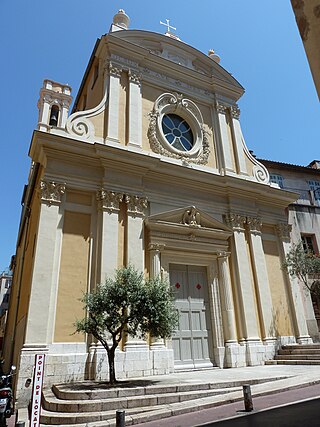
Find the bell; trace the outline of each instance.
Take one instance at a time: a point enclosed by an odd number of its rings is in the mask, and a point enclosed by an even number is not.
[[[58,121],[59,109],[54,107],[52,107],[50,117],[49,125],[52,126],[56,126],[58,125]]]

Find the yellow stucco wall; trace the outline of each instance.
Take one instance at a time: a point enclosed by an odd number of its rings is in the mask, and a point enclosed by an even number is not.
[[[289,307],[289,303],[282,272],[277,242],[272,240],[267,240],[263,239],[263,245],[266,259],[269,282],[273,306],[273,331],[270,331],[270,335],[278,335],[289,336],[294,335],[293,330]]]
[[[76,212],[65,211],[64,219],[62,247],[59,278],[54,341],[57,342],[79,342],[79,335],[72,335],[74,331],[74,322],[84,316],[83,305],[79,300],[87,290],[88,268],[89,243],[90,235],[90,223],[91,219],[90,215]]]
[[[67,191],[66,198],[66,202],[78,204],[82,205],[91,206],[92,202],[92,196],[89,194],[88,194],[81,192],[71,191]]]
[[[6,346],[3,353],[10,357],[10,343],[14,336],[14,352],[13,363],[18,365],[18,354],[23,344],[31,289],[31,284],[34,261],[35,247],[37,239],[37,233],[41,206],[39,193],[34,190],[30,205],[30,216],[25,225],[23,236],[20,241],[20,245],[17,249],[16,258],[16,263],[13,280],[13,285],[11,290],[10,305],[7,321],[6,332]],[[42,173],[40,168],[35,188],[38,188]],[[19,306],[16,305],[19,299]],[[24,235],[25,237],[25,246],[24,243]],[[23,252],[25,248],[25,253]]]

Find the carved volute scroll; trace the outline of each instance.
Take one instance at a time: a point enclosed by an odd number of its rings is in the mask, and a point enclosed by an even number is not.
[[[40,182],[40,186],[41,200],[49,205],[53,204],[57,204],[61,203],[62,197],[65,193],[66,185],[65,183],[57,183],[53,181],[49,181],[43,180]]]
[[[107,191],[103,189],[101,189],[97,191],[96,197],[98,204],[98,208],[106,211],[110,213],[114,212],[119,210],[119,206],[124,197],[123,193],[119,193],[111,191]]]

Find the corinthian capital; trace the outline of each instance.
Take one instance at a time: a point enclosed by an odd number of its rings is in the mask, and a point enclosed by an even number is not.
[[[238,106],[236,105],[235,105],[230,108],[230,112],[232,117],[238,119],[240,115],[240,110]]]
[[[257,217],[247,217],[246,223],[249,230],[254,233],[260,233],[262,224],[261,218]]]
[[[109,70],[109,74],[121,78],[122,68],[110,62],[108,66]]]
[[[148,206],[147,201],[147,197],[141,197],[134,195],[125,195],[125,199],[124,200],[126,204],[127,202],[128,208],[128,213],[134,216],[138,215],[143,216],[145,215],[145,210]]]
[[[229,213],[224,216],[225,222],[229,227],[234,229],[237,230],[244,230],[246,221],[246,217],[240,214],[234,213]]]
[[[141,75],[140,73],[136,73],[132,70],[128,70],[130,71],[128,73],[129,81],[138,85],[141,86]]]
[[[42,180],[40,183],[41,200],[45,202],[50,205],[54,203],[55,204],[61,203],[61,199],[62,197],[65,192],[66,187],[65,183],[57,183],[52,181],[48,181]]]
[[[119,210],[119,205],[120,203],[123,199],[123,193],[118,193],[111,191],[107,191],[103,189],[101,189],[97,191],[97,193],[96,198],[98,202],[98,208],[101,209],[105,210],[110,213]]]
[[[227,106],[218,102],[217,101],[216,106],[217,112],[221,114],[225,114],[227,110]]]
[[[278,236],[282,239],[290,239],[290,233],[292,229],[292,225],[285,223],[280,223],[276,225],[276,228]]]

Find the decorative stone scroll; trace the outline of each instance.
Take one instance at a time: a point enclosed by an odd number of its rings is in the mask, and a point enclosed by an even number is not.
[[[128,213],[129,213],[134,217],[138,215],[140,216],[144,216],[145,215],[145,211],[148,206],[148,201],[147,197],[141,197],[134,195],[125,195],[124,198],[124,202],[127,203],[128,207]]]
[[[191,227],[201,227],[200,218],[200,214],[195,207],[196,206],[192,206],[191,208],[186,210],[183,215],[182,220],[182,224],[187,225]]]
[[[290,239],[290,233],[292,229],[292,225],[285,223],[280,223],[276,225],[276,229],[278,236],[282,239]]]
[[[226,223],[229,227],[234,229],[237,230],[244,230],[246,221],[247,220],[246,216],[240,215],[242,214],[233,213],[229,213],[224,216],[224,218]]]
[[[64,195],[66,187],[66,183],[58,183],[51,181],[47,181],[43,180],[40,182],[41,200],[45,202],[49,205],[54,204],[61,203],[62,196]]]
[[[246,223],[249,230],[251,232],[255,234],[257,234],[261,233],[262,222],[260,217],[247,217]]]
[[[120,207],[119,206],[120,202],[122,201],[124,197],[123,193],[119,193],[111,191],[107,191],[103,189],[101,189],[97,191],[97,193],[96,198],[98,202],[98,208],[101,209],[105,210],[110,213],[115,212],[113,211],[118,211]]]

